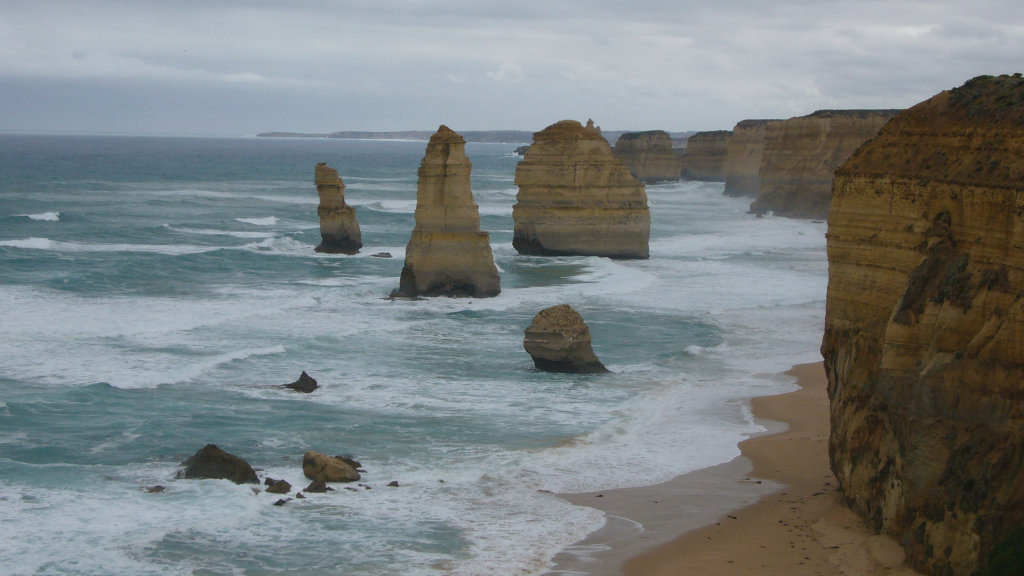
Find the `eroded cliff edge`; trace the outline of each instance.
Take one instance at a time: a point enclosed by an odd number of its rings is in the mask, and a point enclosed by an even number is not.
[[[1020,76],[978,77],[959,88],[941,93],[897,116],[837,170],[828,231],[829,280],[823,350],[831,407],[830,458],[848,503],[878,529],[899,537],[914,568],[933,574],[968,575],[985,568],[994,550],[1021,545],[1021,527],[1024,523],[1024,113],[1024,80]]]

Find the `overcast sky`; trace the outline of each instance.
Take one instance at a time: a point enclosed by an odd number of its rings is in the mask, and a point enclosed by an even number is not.
[[[824,108],[905,108],[977,75],[1024,72],[1024,2],[1017,0],[703,0],[449,0],[134,0],[112,1],[0,0],[0,130],[79,131],[243,135],[266,131],[302,131],[435,129],[442,122],[457,130],[510,129],[538,130],[560,119],[591,119],[608,130],[729,130],[739,119],[796,117]]]

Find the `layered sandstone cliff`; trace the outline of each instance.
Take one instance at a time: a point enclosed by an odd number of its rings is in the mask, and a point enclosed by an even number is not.
[[[513,207],[514,230],[513,245],[519,253],[531,255],[593,255],[617,258],[647,258],[649,254],[650,217],[644,185],[632,176],[626,166],[612,155],[611,147],[598,130],[585,127],[576,121],[566,120],[556,123],[534,134],[534,141],[516,168],[515,182],[518,187],[517,202]]]
[[[726,181],[725,165],[728,146],[732,136],[732,131],[711,131],[709,132],[699,132],[691,136],[687,141],[686,147],[681,159],[681,175],[683,179],[706,181]]]
[[[625,163],[633,176],[642,182],[672,181],[680,179],[682,167],[681,156],[673,147],[672,139],[668,133],[661,130],[650,131],[622,134],[616,142],[613,149],[613,154]]]
[[[828,375],[831,406],[830,454],[833,468],[848,502],[876,528],[899,537],[913,566],[932,574],[968,576],[1004,551],[1024,551],[1024,391],[1024,78],[978,77],[959,88],[942,93],[893,118],[876,137],[837,170],[828,231],[829,280],[823,354]],[[1022,573],[1017,569],[1000,568],[991,573]]]
[[[500,291],[500,278],[493,259],[488,232],[481,232],[478,207],[473,199],[470,184],[471,164],[465,153],[465,140],[443,124],[430,139],[418,172],[417,205],[415,212],[415,226],[406,250],[405,264],[401,274],[400,285],[396,295],[405,297],[446,295],[481,297],[496,296]]]
[[[322,243],[315,248],[316,252],[354,254],[362,247],[360,230],[355,214],[355,209],[345,203],[344,193],[345,186],[337,171],[321,161],[315,168],[315,183],[320,200],[317,211],[319,217]]]
[[[834,171],[861,145],[876,135],[883,125],[899,111],[893,110],[824,110],[808,115],[766,125],[764,150],[760,171],[760,186],[757,199],[750,206],[751,212],[758,214],[772,212],[776,215],[800,218],[826,218],[830,205]]]
[[[765,133],[768,125],[781,122],[781,120],[744,120],[736,124],[732,132],[732,137],[728,142],[724,167],[725,177],[725,186],[724,195],[732,197],[757,197],[760,189],[760,170],[765,147]]]

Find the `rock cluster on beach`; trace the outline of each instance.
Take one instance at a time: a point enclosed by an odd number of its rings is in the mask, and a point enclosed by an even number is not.
[[[681,158],[681,175],[683,179],[708,181],[724,181],[726,177],[725,168],[728,146],[733,132],[726,130],[715,131],[699,132],[687,139],[686,149]]]
[[[516,169],[515,182],[519,189],[513,211],[514,228],[513,245],[521,255],[592,255],[616,258],[645,258],[649,256],[650,217],[644,185],[633,177],[623,162],[613,156],[610,146],[597,129],[586,127],[576,121],[564,119],[534,134],[533,142]]]
[[[613,155],[623,161],[634,177],[643,182],[671,181],[680,179],[682,167],[680,154],[674,149],[672,140],[668,132],[661,130],[648,131],[622,134],[614,145]]]
[[[759,183],[757,199],[750,206],[751,212],[758,214],[772,213],[776,215],[803,218],[826,218],[830,204],[834,170],[848,158],[857,148],[876,135],[883,125],[899,111],[893,110],[824,110],[805,116],[765,124],[762,161],[759,171]]]
[[[415,212],[415,226],[408,244],[397,296],[405,297],[428,296],[462,296],[483,297],[496,296],[500,291],[500,279],[493,257],[488,233],[481,231],[478,207],[473,198],[470,185],[471,164],[465,152],[465,140],[443,124],[430,139],[418,171],[417,204]]]
[[[529,353],[538,369],[551,372],[580,373],[599,373],[608,371],[593,352],[590,333],[581,315],[569,305],[563,304],[541,310],[534,318],[531,324],[525,331],[524,348]]]
[[[829,277],[825,332],[822,347],[829,382],[832,466],[848,502],[876,529],[890,533],[902,541],[911,565],[930,574],[965,576],[983,568],[1002,551],[1024,549],[1024,276],[1024,79],[1018,76],[979,77],[956,89],[944,92],[896,116],[837,170],[828,231]]]
[[[315,183],[320,200],[317,211],[320,223],[321,237],[321,244],[316,247],[316,252],[333,253],[356,254],[362,246],[360,229],[355,214],[355,209],[345,203],[344,192],[345,186],[337,171],[321,161],[315,168]]]

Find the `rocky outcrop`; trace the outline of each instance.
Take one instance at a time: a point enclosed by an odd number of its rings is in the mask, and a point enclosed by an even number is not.
[[[360,479],[360,475],[352,465],[337,458],[313,451],[307,451],[303,458],[302,469],[305,477],[316,482],[352,482]]]
[[[728,146],[732,136],[732,131],[711,131],[709,132],[699,132],[691,136],[687,141],[686,147],[681,159],[681,177],[689,180],[712,181],[726,181],[725,165]]]
[[[823,353],[826,366],[831,407],[831,463],[847,501],[875,528],[895,535],[905,547],[910,563],[927,574],[971,575],[1008,549],[1024,547],[1024,381],[1024,80],[1019,76],[979,77],[961,87],[940,94],[898,115],[837,170],[828,230],[829,279]],[[1021,573],[1018,567],[989,573]]]
[[[613,155],[623,161],[634,177],[643,182],[671,181],[680,179],[682,170],[681,155],[674,150],[672,140],[668,132],[660,130],[622,134],[614,145]]]
[[[215,445],[209,443],[195,454],[187,459],[182,464],[186,468],[180,473],[181,477],[189,479],[227,479],[238,484],[247,483],[258,483],[258,479],[254,470],[244,459],[224,451]]]
[[[345,186],[337,171],[321,161],[315,168],[315,183],[320,201],[317,211],[319,217],[322,243],[314,249],[318,252],[356,254],[362,246],[360,229],[355,214],[355,209],[345,203],[344,194]]]
[[[765,145],[765,132],[768,125],[781,122],[781,120],[743,120],[734,127],[731,138],[728,143],[724,167],[725,175],[725,195],[731,197],[757,197],[760,189],[760,171]]]
[[[534,318],[530,326],[525,330],[524,347],[533,359],[535,367],[543,371],[573,373],[599,373],[608,371],[593,352],[590,333],[580,314],[570,306],[565,304],[543,309]]]
[[[881,127],[899,111],[893,110],[824,110],[808,115],[765,125],[764,150],[760,170],[760,186],[757,199],[750,205],[750,211],[756,214],[773,213],[778,216],[801,218],[826,218],[830,204],[834,171],[861,145],[876,135]]]
[[[306,393],[311,393],[319,387],[317,381],[306,373],[305,371],[302,371],[299,378],[295,381],[289,384],[285,384],[284,387],[297,392]]]
[[[465,153],[465,140],[443,124],[430,139],[418,172],[417,205],[415,212],[415,226],[406,250],[405,263],[396,295],[404,297],[427,296],[462,296],[483,297],[496,296],[500,291],[500,278],[494,262],[488,233],[481,231],[478,207],[473,198],[470,186],[471,163]]]
[[[612,155],[611,147],[596,128],[590,129],[575,121],[565,119],[535,133],[533,143],[517,166],[515,182],[519,189],[513,211],[514,228],[513,245],[521,255],[592,255],[627,259],[649,257],[650,216],[644,185],[633,177],[623,162]]]

